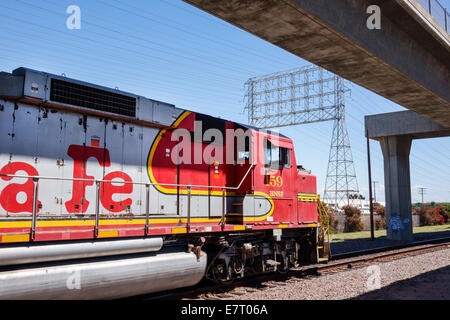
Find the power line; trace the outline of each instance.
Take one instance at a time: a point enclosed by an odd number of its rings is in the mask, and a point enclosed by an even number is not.
[[[235,69],[231,68],[226,65],[213,63],[209,61],[205,61],[204,57],[199,56],[191,53],[189,57],[178,53],[181,50],[179,49],[162,44],[140,37],[138,37],[132,34],[127,34],[117,30],[99,25],[91,22],[84,18],[82,23],[93,26],[97,28],[111,32],[124,36],[124,39],[113,36],[109,34],[105,34],[90,30],[91,33],[98,35],[102,37],[107,37],[111,39],[119,41],[127,44],[136,45],[153,50],[176,57],[208,65],[217,68],[228,70],[234,72],[241,72],[243,69]],[[60,13],[20,0],[15,0],[24,4],[55,15],[60,16]],[[138,44],[127,39],[132,38],[147,43],[151,44],[154,46],[149,46],[142,43]],[[155,45],[159,47],[166,48],[170,51],[159,48],[154,48]],[[252,71],[247,70],[248,73],[251,73]]]
[[[165,21],[170,21],[172,20],[166,17],[161,17],[164,21],[160,21],[154,18],[159,16],[154,12],[149,12],[143,8],[139,8],[128,3],[122,7],[118,7],[106,2],[101,0],[96,0],[99,2],[109,7],[113,7],[116,9],[130,13],[140,17],[157,23],[176,30],[184,33],[192,35],[197,38],[199,37],[204,39],[210,42],[217,43],[234,49],[240,52],[249,50],[243,47],[242,49],[242,45],[236,45],[232,44],[229,40],[223,41],[218,40],[217,36],[211,37],[204,35],[204,32],[198,33],[196,34],[191,31],[194,28],[190,25],[181,24],[179,21],[173,21],[176,25],[176,27],[166,22]],[[260,53],[252,50],[251,56],[257,56],[262,57]],[[138,11],[131,11],[124,8],[135,8]],[[140,12],[147,12],[147,15],[141,15]],[[278,63],[286,65],[281,59]],[[114,0],[116,3],[122,3],[118,0]],[[179,25],[185,27],[183,28],[177,27]]]
[[[211,109],[220,110],[220,114],[227,113],[231,117],[235,116],[235,113],[229,112],[222,106],[217,108],[212,104],[206,100]],[[117,72],[117,76],[114,78],[120,77],[124,79],[130,79],[136,82],[141,82],[143,81],[138,81],[130,74],[125,75],[121,72]],[[100,79],[106,79],[101,77],[105,75],[101,68],[99,72],[92,71],[95,69],[95,65],[92,65],[92,69],[91,67],[88,73],[98,75]],[[173,93],[173,86],[167,90],[163,90],[159,89],[156,91],[161,92]],[[16,58],[3,55],[3,60],[9,59],[12,61],[16,61]],[[148,89],[148,87],[141,86],[137,84],[132,86],[134,90],[138,87],[145,89]],[[62,64],[66,65],[70,60],[65,59],[61,57]],[[10,51],[8,48],[3,48],[3,52]],[[108,70],[109,74],[114,74],[114,71]],[[25,52],[24,55],[30,55],[29,52]],[[183,94],[183,97],[190,97],[188,95]],[[80,74],[80,76],[85,77],[85,74]],[[34,55],[34,57],[39,57],[39,55]],[[198,100],[198,97],[192,97]],[[153,95],[150,97],[155,98],[155,96]],[[194,112],[195,110],[190,109]],[[88,66],[90,64],[85,64]]]
[[[438,167],[434,164],[425,159],[422,158],[414,154],[411,155],[413,159],[416,159],[420,161],[428,163],[430,166],[434,166],[436,169],[440,170],[442,169]],[[372,102],[370,98],[367,97],[366,101],[365,99],[365,103],[358,102],[352,98],[350,98],[356,102],[356,106],[361,107],[368,104],[372,105],[373,102]],[[363,124],[361,120],[355,119],[359,122],[364,126],[364,122]],[[429,144],[427,147],[428,149],[428,147],[432,148]],[[438,154],[440,153],[439,151]],[[446,174],[448,173],[443,173]]]
[[[4,35],[0,35],[1,38],[9,40],[8,43],[21,43],[27,46],[26,49],[18,48],[16,49],[30,52],[34,52],[58,59],[62,59],[67,61],[67,56],[71,53],[73,49],[79,48],[82,49],[82,47],[73,46],[67,49],[58,44],[53,44],[53,48],[50,52],[48,47],[52,47],[52,43],[50,41],[45,44],[31,42],[33,43],[26,42],[15,37],[8,37]],[[119,69],[115,68],[116,65],[121,64],[128,68],[129,66],[121,58],[106,54],[100,58],[103,61],[109,61],[113,62],[108,70],[118,70],[118,73],[124,74],[124,72]],[[182,76],[183,74],[177,75],[179,79],[189,80],[189,88],[197,88],[202,90],[206,93],[210,93],[210,88],[196,85],[195,78]],[[85,54],[81,50],[76,56],[71,57],[72,61],[76,61],[78,57],[82,58],[83,56],[89,59],[77,60],[87,66],[91,65],[98,68],[98,64],[89,64],[89,61],[92,61],[92,56]],[[157,80],[163,80],[157,75],[152,74],[151,79],[152,81]],[[229,90],[227,91],[217,90],[216,92],[228,95],[233,92]],[[139,71],[143,71],[142,69],[136,68],[136,70],[127,74],[141,74]],[[10,34],[17,34],[17,32],[11,29],[3,28]],[[148,78],[143,77],[138,80],[140,82],[148,81]],[[60,55],[54,55],[51,53],[60,52],[64,52],[68,52]],[[145,65],[139,63],[135,66],[140,66],[145,69]],[[42,48],[42,51],[34,50],[36,48]],[[8,45],[2,45],[11,48],[16,48]],[[144,76],[150,74],[147,72],[142,74]],[[27,37],[23,35],[22,39],[27,39]],[[177,86],[170,86],[177,89]],[[104,73],[107,70],[102,69]],[[107,58],[111,58],[111,60],[107,60]],[[184,89],[186,87],[178,87]],[[212,78],[211,81],[215,81]],[[163,83],[167,83],[167,81]]]

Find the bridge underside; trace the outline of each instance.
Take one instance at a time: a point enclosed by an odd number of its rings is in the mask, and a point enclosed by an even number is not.
[[[436,22],[416,0],[341,0],[337,1],[321,0],[185,0],[185,1],[294,54],[341,76],[430,119],[450,129],[450,37]],[[366,12],[368,5],[379,5],[381,9],[381,30],[370,30],[365,26],[369,16]]]

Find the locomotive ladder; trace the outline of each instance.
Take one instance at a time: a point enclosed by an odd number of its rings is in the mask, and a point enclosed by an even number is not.
[[[318,258],[318,262],[325,262],[329,260],[330,256],[330,229],[329,225],[330,221],[329,216],[323,203],[320,199],[320,195],[317,195],[318,213],[318,217],[320,224],[318,235],[317,248]]]

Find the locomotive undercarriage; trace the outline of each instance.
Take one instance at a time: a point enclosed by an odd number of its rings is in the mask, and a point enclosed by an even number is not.
[[[218,283],[230,283],[237,279],[252,275],[271,272],[277,272],[282,273],[286,272],[291,268],[318,262],[317,251],[317,228],[309,228],[305,229],[284,230],[283,235],[274,235],[272,230],[264,232],[246,232],[235,234],[210,235],[195,239],[192,238],[188,241],[195,244],[189,247],[195,252],[196,248],[200,249],[206,252],[208,256],[208,266],[205,273],[206,278]]]

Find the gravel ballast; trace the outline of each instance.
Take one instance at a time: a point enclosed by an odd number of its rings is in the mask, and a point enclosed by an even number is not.
[[[450,299],[450,247],[441,250],[409,256],[389,261],[377,262],[352,269],[342,270],[321,275],[296,279],[296,281],[287,281],[283,285],[271,286],[256,291],[234,296],[229,299],[238,300],[326,300],[351,299]],[[379,289],[376,288],[379,283]]]

